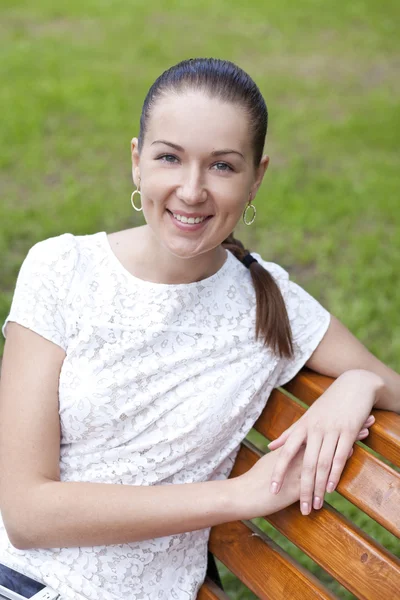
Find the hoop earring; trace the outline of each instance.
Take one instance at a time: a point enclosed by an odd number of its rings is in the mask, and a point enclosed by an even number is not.
[[[254,205],[250,201],[243,213],[243,222],[247,225],[251,225],[254,221],[256,217],[256,209]],[[247,219],[247,213],[249,209],[252,209],[253,211],[252,217],[249,221],[245,220]]]
[[[134,198],[135,194],[139,194],[140,200],[141,198],[141,193],[139,189],[135,189],[131,195],[131,204],[134,209],[139,212],[143,210],[142,204],[139,209],[134,203]]]

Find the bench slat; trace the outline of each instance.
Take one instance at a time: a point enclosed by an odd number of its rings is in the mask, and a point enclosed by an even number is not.
[[[400,537],[400,474],[385,464],[359,445],[355,443],[353,456],[348,460],[337,487],[337,491],[394,534]],[[278,390],[273,391],[262,414],[254,425],[254,429],[269,439],[275,439],[296,420],[302,416],[306,410],[296,402]]]
[[[204,582],[199,591],[197,596],[197,600],[229,600],[229,597],[208,577],[206,577]]]
[[[361,599],[374,600],[379,597],[394,598],[400,588],[400,561],[337,511],[326,503],[322,509],[313,512],[306,517],[301,515],[297,502],[283,510],[265,517],[273,526],[310,556],[345,587]],[[236,477],[251,468],[262,454],[249,442],[245,441],[240,449],[230,477]]]
[[[376,409],[371,412],[376,417],[376,422],[370,429],[370,435],[362,442],[389,460],[398,467],[400,467],[400,417],[392,412]],[[284,389],[300,399],[309,406],[333,383],[334,379],[314,372],[310,369],[304,368],[293,380],[284,386]]]
[[[400,538],[400,474],[360,447],[356,446],[350,462],[344,470],[340,481],[337,487],[337,491],[396,536]]]
[[[330,591],[326,590],[320,581],[292,558],[251,522],[236,521],[212,527],[208,549],[254,593],[262,600],[273,600],[277,598],[289,598],[293,600],[325,600],[337,598]]]
[[[304,552],[312,558],[360,600],[376,600],[380,598],[397,598],[400,582],[400,562],[395,556],[369,541],[367,536],[361,529],[356,528],[358,535],[354,536],[355,529],[349,520],[346,528],[346,519],[333,508],[324,506],[319,512],[310,514],[308,524],[299,515],[299,509],[295,504],[274,515],[272,519],[267,518],[281,533],[293,541]],[[338,538],[342,540],[346,537],[346,544],[338,542]]]

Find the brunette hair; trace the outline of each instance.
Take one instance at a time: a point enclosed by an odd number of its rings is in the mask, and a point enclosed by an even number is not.
[[[197,58],[185,60],[168,69],[159,76],[150,88],[144,102],[140,119],[140,129],[138,141],[138,151],[141,152],[146,131],[146,126],[153,107],[159,99],[171,93],[183,93],[194,90],[202,92],[210,96],[242,107],[248,116],[252,140],[254,167],[258,167],[262,157],[268,122],[268,111],[263,97],[258,87],[247,73],[230,61],[212,58]],[[279,287],[271,274],[257,262],[252,262],[249,268],[256,294],[256,339],[262,337],[265,344],[281,357],[293,358],[293,345],[291,328],[284,300]],[[221,244],[241,262],[248,252],[240,241],[235,239],[233,231]]]

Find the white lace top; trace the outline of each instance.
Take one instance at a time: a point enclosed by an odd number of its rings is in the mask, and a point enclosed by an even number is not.
[[[12,319],[62,347],[66,353],[59,380],[59,409],[62,435],[60,453],[61,480],[131,485],[164,485],[224,479],[229,476],[240,443],[258,418],[273,388],[290,380],[306,362],[326,332],[330,319],[330,313],[304,290],[288,278],[288,273],[277,264],[263,261],[258,254],[253,254],[274,276],[284,296],[295,342],[295,359],[290,361],[278,359],[255,338],[255,294],[248,269],[228,251],[225,264],[212,276],[199,282],[173,285],[153,283],[139,279],[128,272],[113,253],[105,231],[78,237],[68,233],[37,243],[29,252],[20,270],[9,315],[3,327]],[[0,519],[0,562],[53,587],[66,599],[147,600],[195,599],[205,576],[209,529],[124,544],[87,547],[18,550],[11,545]]]

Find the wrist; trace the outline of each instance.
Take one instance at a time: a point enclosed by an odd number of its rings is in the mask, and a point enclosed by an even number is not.
[[[340,375],[338,379],[353,382],[357,387],[357,391],[361,394],[364,390],[369,394],[372,399],[371,405],[371,409],[377,404],[385,390],[385,383],[382,377],[375,373],[374,372],[362,369],[355,369],[346,371]]]
[[[228,497],[229,499],[227,509],[231,517],[230,521],[243,520],[253,518],[254,516],[251,512],[251,505],[248,498],[252,496],[248,486],[250,481],[247,482],[243,474],[226,480]]]

